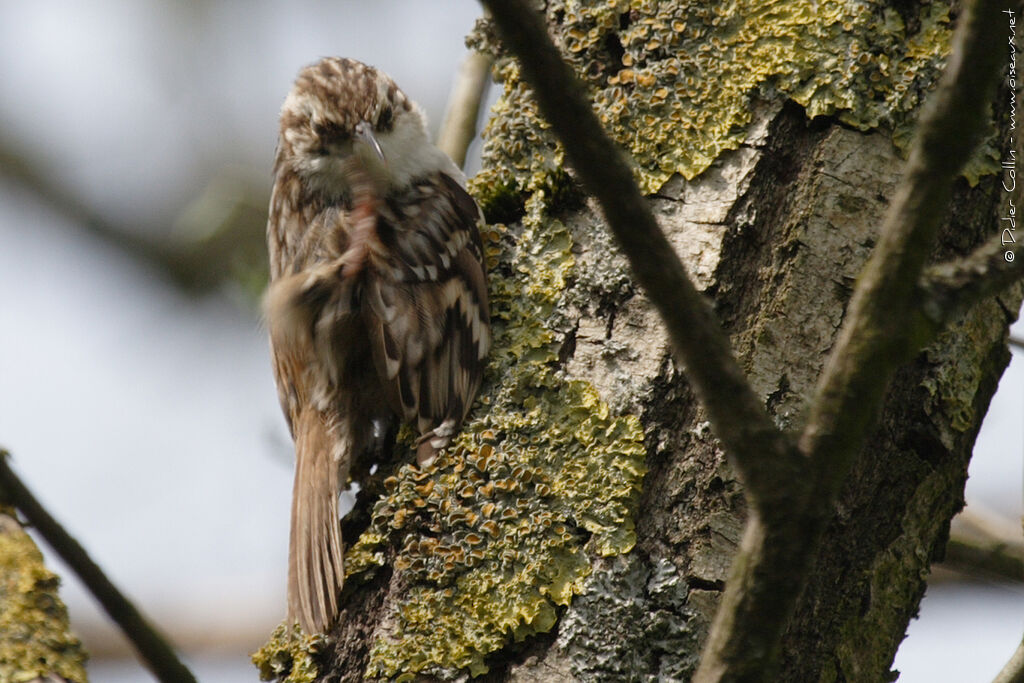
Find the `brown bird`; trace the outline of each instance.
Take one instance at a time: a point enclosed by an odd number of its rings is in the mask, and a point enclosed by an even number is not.
[[[423,112],[383,72],[351,59],[327,58],[302,70],[282,107],[268,229],[271,281],[265,303],[276,383],[297,452],[289,547],[288,617],[308,633],[325,633],[336,623],[345,571],[337,501],[353,466],[389,447],[384,438],[400,420],[412,423],[418,434],[416,453],[419,466],[426,467],[458,431],[478,389],[490,340],[486,284],[478,226],[482,221],[477,205],[464,189],[464,176],[450,159],[428,141]]]

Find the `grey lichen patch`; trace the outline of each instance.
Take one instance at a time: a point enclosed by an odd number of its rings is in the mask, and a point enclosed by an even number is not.
[[[66,608],[58,595],[59,578],[44,566],[42,556],[32,540],[5,510],[0,509],[0,681],[23,681],[48,680],[54,675],[70,681],[84,683],[87,679],[85,668],[86,655],[79,640],[70,633]]]
[[[580,681],[638,681],[637,672],[646,672],[642,680],[683,681],[692,676],[699,652],[698,639],[691,607],[687,604],[689,588],[681,573],[672,563],[663,559],[648,565],[636,553],[600,561],[586,581],[583,595],[575,600],[560,624],[557,645],[569,660],[572,673]]]
[[[494,226],[484,235],[490,272],[491,309],[495,340],[487,378],[477,406],[456,442],[427,470],[406,464],[384,481],[385,494],[375,505],[370,526],[347,553],[346,568],[350,581],[357,581],[393,555],[392,567],[406,587],[383,622],[387,625],[373,644],[366,673],[367,679],[412,680],[419,674],[450,676],[460,670],[475,675],[487,671],[486,657],[509,642],[551,629],[556,620],[556,609],[580,593],[594,558],[628,552],[635,543],[633,517],[644,469],[643,431],[636,416],[614,414],[589,383],[565,378],[558,368],[560,341],[554,330],[560,325],[576,263],[569,231],[560,222],[541,216],[542,192],[528,203],[525,224],[514,228]]]
[[[282,623],[276,628],[268,642],[259,650],[251,655],[251,659],[259,671],[261,681],[279,680],[283,683],[311,683],[317,679],[319,672],[317,664],[317,657],[326,644],[325,637],[318,635],[311,636],[302,633],[298,626]]]
[[[563,54],[583,80],[605,129],[632,155],[641,188],[652,193],[676,173],[690,179],[702,173],[723,151],[739,147],[747,139],[757,107],[777,108],[789,98],[804,106],[809,116],[832,115],[860,130],[883,128],[891,131],[897,147],[906,148],[917,107],[940,72],[950,44],[949,6],[940,2],[909,5],[916,14],[907,23],[896,10],[880,0],[837,3],[740,0],[715,4],[695,1],[613,0],[585,3],[551,0],[544,4],[548,26]],[[564,153],[542,121],[515,62],[503,55],[485,25],[470,37],[470,45],[499,54],[495,69],[505,88],[485,131],[484,170],[473,182],[486,203],[512,192],[531,192],[550,185],[564,166]],[[971,178],[993,165],[988,155],[966,174]]]

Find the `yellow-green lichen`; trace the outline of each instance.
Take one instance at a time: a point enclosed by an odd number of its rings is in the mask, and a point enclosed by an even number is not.
[[[316,660],[326,642],[323,636],[319,635],[310,636],[302,633],[298,626],[282,623],[276,628],[268,642],[250,657],[259,671],[261,681],[279,680],[283,683],[311,683],[317,679],[319,671]]]
[[[909,4],[906,18],[881,0],[847,0],[843,2],[736,0],[721,2],[630,0],[591,1],[548,0],[545,10],[550,30],[570,64],[584,80],[599,117],[612,136],[632,154],[642,189],[651,193],[677,172],[689,179],[703,172],[722,152],[742,145],[759,102],[773,108],[789,98],[804,106],[809,116],[832,115],[861,130],[883,127],[893,132],[895,144],[905,150],[919,103],[940,72],[951,41],[948,3]],[[472,183],[486,200],[503,187],[528,192],[546,186],[564,164],[563,152],[543,123],[514,62],[504,58],[495,66],[505,88],[485,131],[484,170]],[[965,174],[972,180],[980,173],[994,169],[988,149]],[[494,49],[486,30],[478,30],[469,42],[482,49]]]
[[[391,565],[410,586],[384,619],[391,631],[372,645],[366,678],[411,681],[417,674],[459,669],[478,674],[488,670],[484,658],[510,641],[551,629],[556,619],[556,606],[567,605],[589,573],[591,557],[628,552],[636,542],[632,518],[644,469],[643,431],[636,416],[614,416],[589,383],[565,379],[557,368],[559,345],[551,327],[573,271],[572,241],[566,228],[556,221],[540,220],[541,196],[530,202],[527,224],[516,229],[494,226],[485,235],[489,264],[494,346],[482,397],[457,442],[427,470],[406,464],[384,482],[385,493],[373,509],[371,525],[347,553],[347,573],[353,579],[383,563],[387,546],[396,554]]]
[[[9,515],[0,509],[0,680],[15,683],[47,679],[53,674],[69,681],[84,683],[87,679],[84,667],[86,656],[79,640],[70,633],[66,608],[57,593],[59,578],[44,566],[42,556],[32,540]]]

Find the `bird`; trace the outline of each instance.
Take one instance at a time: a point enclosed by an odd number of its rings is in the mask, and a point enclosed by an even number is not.
[[[415,466],[426,469],[458,433],[480,386],[491,339],[486,276],[480,230],[484,220],[478,206],[465,189],[465,177],[452,160],[429,141],[424,112],[382,71],[353,59],[328,57],[302,69],[282,106],[267,229],[271,281],[263,301],[276,387],[295,446],[296,459],[291,512],[287,590],[288,620],[310,634],[327,633],[340,620],[340,592],[344,582],[344,552],[338,510],[338,494],[347,487],[353,468],[390,450],[386,435],[405,422],[415,430]]]

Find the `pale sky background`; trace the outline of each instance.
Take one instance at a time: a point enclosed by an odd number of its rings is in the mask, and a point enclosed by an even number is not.
[[[184,646],[203,681],[256,681],[247,658],[282,617],[292,450],[273,389],[265,337],[255,314],[224,294],[190,299],[163,277],[68,223],[24,192],[0,180],[0,444],[12,451],[18,472],[115,580]],[[101,0],[92,2],[0,3],[0,135],[34,151],[48,172],[101,214],[146,229],[172,225],[184,207],[224,168],[246,169],[269,184],[278,108],[298,68],[326,54],[355,57],[385,69],[439,123],[451,80],[464,53],[463,37],[481,10],[472,0],[274,3],[267,0],[175,3],[152,0]],[[1009,656],[1024,631],[1024,587],[945,585],[933,587],[896,661],[904,682],[989,681]],[[1001,384],[973,462],[967,497],[1012,518],[1020,518],[1024,452],[1024,360],[1019,353]],[[48,554],[49,561],[66,576],[63,592],[76,625],[93,634],[106,623],[77,582]],[[91,667],[94,681],[146,681],[149,676],[132,661],[97,660]]]

